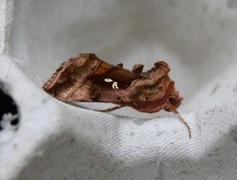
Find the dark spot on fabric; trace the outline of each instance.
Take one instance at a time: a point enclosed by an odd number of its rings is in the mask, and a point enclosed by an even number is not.
[[[213,88],[210,94],[211,95],[215,94],[218,89],[219,89],[220,85],[221,84],[216,84]]]
[[[4,120],[9,121],[9,123],[13,126],[14,126],[18,125],[19,121],[19,115],[18,108],[15,102],[11,96],[7,94],[2,83],[0,83],[0,117],[0,130],[2,130],[4,129],[2,125],[2,121]]]

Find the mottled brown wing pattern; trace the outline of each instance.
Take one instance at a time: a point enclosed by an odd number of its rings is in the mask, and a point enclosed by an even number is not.
[[[152,113],[157,112],[163,109],[167,111],[171,111],[177,115],[181,121],[185,124],[188,129],[190,139],[191,137],[191,131],[189,126],[179,114],[177,110],[183,98],[179,94],[179,92],[175,90],[174,81],[171,80],[168,74],[170,70],[168,64],[162,61],[159,61],[155,63],[153,68],[143,73],[143,64],[136,64],[131,71],[123,68],[123,64],[121,63],[115,66],[108,63],[100,59],[95,54],[87,53],[83,53],[71,58],[60,66],[49,80],[43,85],[43,89],[55,98],[65,102],[108,102],[117,104],[118,106],[104,110],[100,110],[104,112],[113,110],[125,106],[129,106],[141,112]]]

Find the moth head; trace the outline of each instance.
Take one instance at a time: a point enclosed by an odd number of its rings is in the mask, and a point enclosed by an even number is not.
[[[178,94],[180,93],[176,91],[174,95],[169,97],[168,97],[167,101],[169,102],[168,105],[170,103],[173,107],[178,108],[181,104],[183,97],[182,97]],[[166,106],[165,110],[167,111],[171,111],[171,107],[168,106],[170,105]]]

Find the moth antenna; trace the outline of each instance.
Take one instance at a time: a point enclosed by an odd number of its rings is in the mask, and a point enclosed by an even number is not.
[[[173,105],[168,101],[167,100],[167,104],[171,111],[176,115],[177,115],[181,122],[187,127],[189,135],[190,140],[191,138],[191,129],[187,122],[181,117],[179,113]]]
[[[191,131],[190,127],[186,121],[181,117],[179,113],[176,114],[177,113],[173,112],[175,113],[183,124],[187,127],[189,135],[190,140],[191,138]]]
[[[95,110],[98,112],[108,112],[113,111],[117,109],[119,109],[125,106],[126,105],[117,105],[119,106],[115,106],[107,109],[101,110]]]

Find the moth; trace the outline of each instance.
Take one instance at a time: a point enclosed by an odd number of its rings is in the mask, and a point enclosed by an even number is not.
[[[152,113],[162,110],[173,112],[188,129],[189,137],[191,139],[191,129],[184,119],[182,118],[177,110],[183,98],[179,94],[179,92],[175,90],[175,84],[173,80],[171,80],[168,74],[170,70],[168,64],[162,61],[156,62],[152,68],[146,72],[142,72],[144,65],[140,64],[134,65],[131,71],[123,68],[123,64],[121,63],[114,66],[98,58],[95,54],[89,53],[83,53],[71,58],[60,66],[48,81],[43,85],[43,89],[52,96],[60,100],[69,103],[82,102],[104,102],[116,104],[118,106],[103,110],[98,110],[101,112],[108,112],[125,106],[129,106],[141,112]]]

